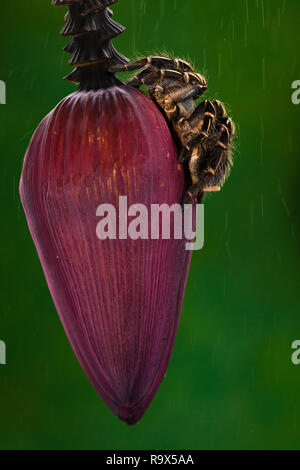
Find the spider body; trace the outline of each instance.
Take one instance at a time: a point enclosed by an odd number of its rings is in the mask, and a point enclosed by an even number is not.
[[[187,162],[192,183],[185,196],[184,203],[191,203],[197,197],[200,202],[205,192],[219,191],[226,178],[232,165],[231,150],[231,145],[235,132],[234,122],[227,116],[224,105],[219,101],[203,101],[196,107],[196,100],[207,90],[207,83],[203,76],[195,72],[192,66],[187,62],[180,59],[173,59],[166,57],[150,56],[125,64],[114,66],[110,70],[115,72],[139,70],[137,74],[126,83],[138,88],[142,85],[147,86],[151,98],[161,107],[172,124],[183,148],[179,159],[180,163]]]

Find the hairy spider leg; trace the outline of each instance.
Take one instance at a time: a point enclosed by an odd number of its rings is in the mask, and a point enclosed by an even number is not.
[[[155,86],[154,91],[150,90],[150,95],[156,100],[160,107],[164,109],[169,120],[175,123],[176,119],[182,117],[187,119],[192,115],[196,108],[195,101],[197,98],[203,94],[206,88],[198,85],[189,85],[182,88],[177,88],[178,81],[165,80],[163,82]],[[176,126],[174,126],[174,130],[177,131]]]
[[[150,65],[160,68],[164,67],[165,68],[192,72],[194,71],[193,67],[187,62],[181,59],[177,58],[174,58],[176,59],[160,56],[151,56],[148,59],[150,63]]]
[[[230,146],[234,136],[235,132],[235,128],[232,120],[228,116],[217,120],[215,130],[216,128],[216,135],[212,138],[212,144],[214,147],[214,158],[211,158],[211,169],[213,169],[213,173],[211,179],[210,184],[215,185],[223,184],[230,169],[232,165],[232,161],[231,152]],[[213,143],[214,139],[215,143]]]
[[[188,122],[183,122],[183,120],[179,120],[175,128],[181,127],[182,131],[179,130],[179,134],[182,136],[181,140],[183,147],[182,151],[179,157],[179,162],[182,163],[188,159],[190,155],[191,149],[196,145],[201,142],[208,137],[214,121],[216,117],[216,112],[214,104],[206,100],[201,102],[189,119],[185,120]],[[184,132],[185,128],[191,129],[190,138],[188,133]]]
[[[130,62],[126,64],[119,64],[114,66],[109,69],[109,71],[114,73],[118,72],[122,72],[131,71],[141,68],[147,65],[150,67],[151,65],[157,68],[165,67],[165,68],[185,71],[189,71],[193,72],[193,67],[187,62],[180,59],[173,59],[165,57],[155,56],[147,56],[149,57],[144,57],[135,61]]]
[[[226,117],[216,121],[215,128],[215,134],[210,136],[201,142],[199,147],[194,150],[195,165],[201,166],[198,168],[199,176],[199,181],[191,186],[188,190],[183,203],[191,203],[198,193],[220,191],[220,185],[225,179],[232,165],[232,159],[230,149],[230,145],[234,136],[235,130],[233,122],[230,118]],[[191,160],[194,159],[192,155]]]
[[[182,102],[186,100],[191,99],[195,100],[199,98],[206,91],[207,87],[208,86],[192,85],[191,86],[184,88],[179,89],[175,91],[170,91],[170,96],[176,104],[177,103]]]
[[[126,64],[117,64],[109,68],[109,71],[113,73],[122,72],[127,72],[137,70],[137,69],[145,67],[148,63],[148,58],[146,57],[144,58],[130,62]]]

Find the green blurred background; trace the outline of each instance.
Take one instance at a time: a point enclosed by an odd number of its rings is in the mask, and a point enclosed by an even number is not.
[[[129,57],[161,50],[193,59],[198,69],[206,74],[209,82],[209,97],[223,99],[239,127],[234,170],[222,192],[206,198],[206,240],[204,250],[194,253],[176,345],[166,376],[151,406],[140,423],[134,428],[127,427],[109,411],[87,380],[70,347],[52,302],[33,243],[30,237],[18,194],[18,184],[23,157],[31,136],[41,119],[74,87],[61,79],[70,69],[67,64],[68,55],[61,50],[67,41],[58,35],[63,23],[64,9],[52,7],[48,0],[1,0],[0,40],[1,48],[0,79],[7,83],[7,104],[0,107],[1,165],[1,287],[0,338],[7,343],[7,365],[0,365],[0,449],[300,449],[300,367],[291,363],[291,342],[300,338],[299,239],[300,222],[299,199],[299,128],[300,106],[293,105],[291,83],[300,78],[299,37],[300,4],[298,0],[183,0],[120,0],[114,8],[115,19],[127,26],[127,31],[114,42],[119,50]]]

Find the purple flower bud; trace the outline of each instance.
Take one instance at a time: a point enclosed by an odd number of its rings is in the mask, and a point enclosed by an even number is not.
[[[177,151],[167,124],[161,113],[151,100],[141,92],[126,86],[114,86],[97,91],[78,91],[65,98],[40,124],[31,141],[25,158],[20,185],[21,198],[29,226],[53,299],[67,335],[78,359],[94,387],[109,407],[119,418],[132,425],[142,417],[163,379],[174,344],[192,252],[185,249],[185,240],[141,239],[99,239],[96,232],[99,219],[96,209],[102,204],[111,204],[118,214],[120,196],[127,196],[128,205],[143,204],[148,208],[153,204],[180,204],[184,193],[184,172],[178,161]]]

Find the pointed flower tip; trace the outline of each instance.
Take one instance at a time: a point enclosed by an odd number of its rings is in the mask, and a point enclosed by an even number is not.
[[[144,413],[144,411],[140,412],[137,412],[137,410],[130,408],[123,408],[119,415],[118,416],[119,419],[129,426],[132,427],[138,424],[140,421]]]

